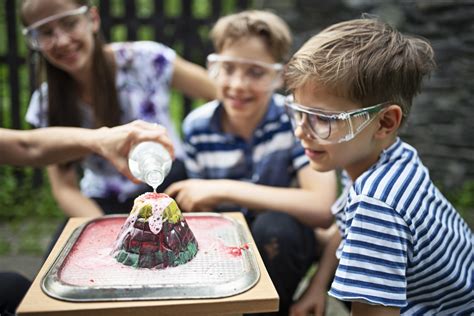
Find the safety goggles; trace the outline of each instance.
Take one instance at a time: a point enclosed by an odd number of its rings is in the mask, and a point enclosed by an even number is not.
[[[376,116],[383,108],[392,103],[386,102],[372,106],[345,112],[339,112],[325,111],[311,108],[295,103],[292,95],[286,97],[285,103],[285,107],[292,123],[294,129],[301,127],[304,133],[314,139],[316,139],[321,143],[332,144],[344,142],[351,140],[373,121]]]
[[[57,29],[59,28],[63,34],[70,36],[75,35],[81,31],[81,15],[85,14],[88,10],[88,6],[81,6],[81,7],[50,16],[34,23],[28,27],[23,29],[23,33],[29,46],[33,49],[42,50],[51,48],[55,43],[57,39]],[[57,21],[57,25],[53,28],[46,25],[53,21]]]
[[[253,89],[264,91],[268,91],[277,88],[281,81],[280,77],[283,70],[283,65],[278,63],[272,64],[258,61],[215,54],[212,54],[207,57],[207,66],[210,77],[215,80],[221,85],[228,85],[234,82],[232,80],[239,80],[240,83]]]

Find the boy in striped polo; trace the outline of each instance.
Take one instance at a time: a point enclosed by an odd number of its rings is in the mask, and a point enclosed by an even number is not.
[[[317,226],[328,227],[333,221],[330,208],[336,197],[337,180],[334,172],[319,173],[311,169],[303,149],[293,134],[290,121],[284,109],[284,97],[272,92],[282,84],[282,63],[289,50],[291,39],[290,31],[285,23],[274,14],[263,11],[246,11],[221,18],[212,30],[212,37],[217,53],[208,56],[208,69],[218,86],[218,100],[206,104],[193,111],[185,120],[183,125],[186,157],[185,162],[188,174],[192,179],[173,184],[166,192],[176,199],[182,210],[191,211],[242,210],[249,222],[252,233],[266,266],[280,296],[280,315],[287,315],[297,285],[315,258],[316,246],[313,229]]]
[[[472,232],[453,207],[436,188],[429,177],[429,172],[420,160],[415,149],[398,138],[397,131],[408,115],[414,95],[419,91],[422,79],[435,67],[433,50],[427,42],[419,38],[403,35],[390,26],[376,19],[357,19],[330,26],[306,42],[290,60],[285,73],[285,81],[292,94],[287,100],[286,106],[295,128],[295,134],[300,140],[313,168],[321,172],[341,168],[346,182],[345,190],[332,209],[340,230],[333,238],[334,252],[321,259],[321,266],[303,298],[291,308],[294,315],[305,315],[310,311],[320,311],[319,298],[333,279],[329,295],[342,300],[352,302],[352,315],[471,315],[474,311],[473,270],[474,249]]]

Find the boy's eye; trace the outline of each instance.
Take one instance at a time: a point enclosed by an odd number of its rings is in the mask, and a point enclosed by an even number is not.
[[[235,68],[235,66],[233,64],[229,63],[223,63],[222,66],[223,71],[224,69],[224,73],[229,75],[233,73]]]
[[[266,73],[265,69],[261,68],[263,67],[254,66],[252,67],[250,67],[247,71],[248,76],[253,79],[259,79],[263,77]]]
[[[316,115],[312,114],[314,115],[309,115],[309,118],[312,125],[315,126],[324,127],[329,125],[333,123],[334,121],[334,119],[330,117],[326,116],[318,115]]]

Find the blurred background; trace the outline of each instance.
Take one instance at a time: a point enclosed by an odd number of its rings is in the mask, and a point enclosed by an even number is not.
[[[104,34],[108,41],[143,40],[154,40],[172,47],[183,57],[204,66],[205,57],[213,50],[207,34],[219,16],[249,8],[272,10],[285,19],[293,30],[295,51],[308,38],[333,23],[348,19],[361,17],[363,13],[373,14],[392,24],[402,31],[427,38],[434,48],[438,67],[433,76],[424,84],[423,91],[415,100],[411,115],[402,132],[402,137],[409,143],[417,148],[437,185],[456,207],[472,228],[474,227],[474,94],[474,0],[469,0],[229,0],[96,0],[95,4],[99,7]],[[42,262],[42,255],[51,235],[62,216],[51,195],[43,169],[2,167],[0,169],[0,270],[13,269],[33,278]],[[22,36],[18,13],[20,0],[1,0],[0,5],[0,127],[19,129],[29,129],[24,117],[33,88],[32,71],[29,61],[29,53]],[[186,99],[174,92],[171,107],[176,128],[180,129],[180,121],[193,108],[203,103]]]

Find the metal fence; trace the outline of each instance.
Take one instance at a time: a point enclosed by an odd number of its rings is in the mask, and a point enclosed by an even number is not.
[[[252,6],[252,0],[101,0],[93,2],[98,6],[101,17],[101,25],[102,31],[108,41],[153,40],[164,44],[175,49],[179,55],[188,60],[203,65],[207,54],[211,52],[212,46],[208,37],[208,33],[213,23],[221,16],[229,13],[243,10]],[[19,129],[29,128],[24,119],[33,87],[33,77],[32,68],[28,64],[28,51],[21,33],[21,25],[19,18],[20,0],[1,0],[0,5],[0,127]],[[192,101],[177,94],[178,112],[181,120],[192,108]],[[41,183],[41,176],[36,170],[34,178],[36,183]],[[16,177],[21,178],[24,171],[16,171]]]
[[[207,36],[211,25],[222,15],[250,7],[252,1],[247,0],[230,1],[226,0],[101,0],[96,3],[99,7],[102,23],[102,31],[108,41],[126,40],[131,41],[142,39],[158,41],[177,50],[178,54],[186,59],[200,64],[204,64],[205,56],[213,49]],[[27,127],[23,121],[23,115],[27,106],[32,87],[31,78],[32,78],[31,67],[27,67],[27,58],[28,52],[21,34],[21,28],[19,20],[19,0],[2,0],[0,11],[0,126],[18,129]],[[189,113],[191,107],[190,100],[184,99],[183,104],[183,114]]]

